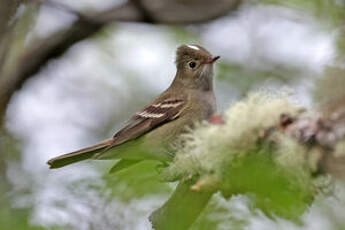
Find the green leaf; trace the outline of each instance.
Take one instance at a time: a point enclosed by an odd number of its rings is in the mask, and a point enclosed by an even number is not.
[[[119,161],[110,169],[109,174],[114,174],[130,167],[140,162],[140,160],[129,160],[123,159]]]
[[[275,215],[292,220],[299,221],[299,218],[312,202],[314,193],[312,189],[311,180],[302,180],[295,174],[288,171],[281,167],[278,167],[271,157],[272,154],[265,152],[252,152],[235,160],[232,164],[227,166],[224,171],[225,179],[221,189],[225,197],[237,194],[246,194],[251,198],[255,206],[260,209],[267,215],[271,217]]]
[[[193,191],[189,188],[194,184],[195,180],[181,181],[172,195],[166,203],[160,208],[152,213],[150,217],[150,220],[154,229],[157,230],[187,230],[195,221],[208,203],[214,192],[215,191]]]
[[[158,169],[162,163],[155,161],[142,161],[125,168],[117,171],[116,174],[109,174],[105,175],[105,179],[107,184],[107,188],[111,188],[112,195],[120,198],[124,200],[130,200],[134,198],[139,198],[147,195],[158,194],[167,194],[171,192],[170,186],[166,183],[161,182],[159,174]],[[130,162],[123,162],[123,165]]]

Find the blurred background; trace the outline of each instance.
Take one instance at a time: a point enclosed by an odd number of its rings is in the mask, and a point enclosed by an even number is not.
[[[85,162],[57,170],[49,170],[46,161],[53,157],[94,143],[113,134],[131,114],[142,107],[169,85],[175,74],[174,58],[176,48],[183,43],[199,44],[207,48],[211,53],[222,57],[216,67],[216,93],[219,113],[251,91],[269,89],[288,92],[295,103],[307,107],[317,107],[312,95],[315,84],[329,65],[344,66],[344,44],[345,2],[341,0],[203,0],[97,0],[60,1],[30,0],[0,0],[0,229],[73,229],[87,230],[92,229],[147,230],[152,229],[147,217],[168,198],[174,185],[160,182],[153,162],[144,163],[111,177],[107,173],[113,162]],[[194,229],[323,229],[345,229],[345,190],[340,188],[335,196],[318,199],[302,218],[302,223],[298,224],[279,219],[275,221],[263,215],[260,211],[251,209],[245,196],[238,196],[228,201],[218,197],[213,198],[213,212],[204,212],[203,228],[194,225]],[[207,228],[205,223],[216,223],[215,228]]]

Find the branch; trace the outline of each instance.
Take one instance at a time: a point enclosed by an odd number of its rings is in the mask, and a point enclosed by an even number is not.
[[[276,216],[299,222],[300,216],[308,209],[317,194],[330,188],[327,174],[336,179],[345,180],[345,109],[344,98],[345,70],[336,72],[335,78],[326,77],[319,88],[326,87],[326,91],[331,91],[332,97],[326,94],[320,96],[327,99],[327,110],[320,108],[319,112],[304,110],[291,103],[285,96],[266,93],[255,93],[232,106],[222,115],[216,115],[211,117],[208,123],[200,124],[198,128],[183,137],[173,162],[162,172],[162,178],[166,181],[183,180],[184,190],[179,186],[172,197],[159,209],[154,212],[151,218],[154,229],[159,230],[169,229],[178,220],[189,224],[174,229],[187,229],[196,219],[207,203],[209,199],[198,198],[198,194],[208,193],[210,197],[219,190],[225,198],[230,198],[234,195],[241,194],[248,195],[255,207],[261,209],[267,216],[272,217]],[[184,206],[188,211],[194,198],[200,202],[200,206],[195,206],[193,211],[196,215],[190,216],[183,213],[183,217],[176,213],[182,212]],[[332,110],[328,109],[332,103]],[[188,178],[194,178],[193,182]]]
[[[63,53],[70,47],[77,42],[90,36],[98,32],[102,28],[101,24],[86,22],[82,20],[78,20],[67,30],[55,33],[47,39],[41,41],[37,41],[21,55],[17,59],[15,64],[6,63],[6,61],[13,61],[7,59],[1,69],[0,78],[0,118],[4,118],[5,109],[13,93],[23,85],[26,80],[39,71],[41,67],[45,64],[52,58],[60,56]]]
[[[18,7],[24,0],[0,0],[0,35],[4,35],[7,31],[9,26],[9,22],[14,15]]]

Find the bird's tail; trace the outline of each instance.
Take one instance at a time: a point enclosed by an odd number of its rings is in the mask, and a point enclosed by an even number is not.
[[[77,162],[88,159],[92,157],[96,154],[104,150],[113,143],[113,140],[114,139],[110,138],[95,145],[81,149],[80,150],[65,154],[59,156],[51,159],[46,163],[49,164],[51,169],[58,168]]]

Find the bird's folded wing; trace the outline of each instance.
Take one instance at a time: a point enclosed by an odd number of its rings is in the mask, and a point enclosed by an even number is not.
[[[111,138],[92,146],[70,153],[59,156],[52,159],[48,161],[50,168],[58,168],[73,163],[93,157],[98,158],[102,157],[106,151],[117,145],[136,138],[153,129],[165,123],[175,119],[179,116],[185,107],[185,100],[181,99],[173,98],[175,99],[167,99],[157,102],[146,107],[142,110],[134,115],[127,123],[123,129],[118,132]],[[119,167],[113,170],[117,171]],[[120,166],[123,167],[123,164]]]
[[[185,107],[185,100],[177,98],[171,98],[167,99],[154,103],[146,107],[132,116],[132,117],[127,123],[124,128],[117,132],[113,137],[113,142],[106,150],[110,149],[112,147],[136,138],[165,123],[175,119],[179,116]],[[98,154],[99,157],[102,154]]]

